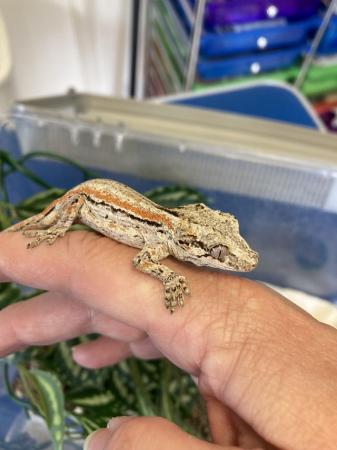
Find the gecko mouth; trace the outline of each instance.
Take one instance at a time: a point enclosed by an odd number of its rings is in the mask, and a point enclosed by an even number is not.
[[[249,254],[249,258],[247,258],[246,262],[250,269],[251,270],[255,269],[258,263],[259,258],[259,254],[253,250],[251,250]]]

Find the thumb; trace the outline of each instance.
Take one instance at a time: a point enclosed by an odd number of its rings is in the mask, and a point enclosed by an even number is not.
[[[122,450],[126,449],[139,450],[184,450],[188,449],[193,450],[239,450],[238,447],[223,447],[202,441],[186,433],[173,423],[159,417],[118,417],[110,421],[107,429],[101,429],[89,435],[85,443],[84,450]]]

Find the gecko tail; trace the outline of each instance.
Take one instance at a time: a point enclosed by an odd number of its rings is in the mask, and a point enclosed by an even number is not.
[[[4,232],[14,232],[26,230],[31,229],[35,229],[39,228],[39,220],[40,222],[43,218],[45,216],[41,213],[36,215],[35,215],[17,223],[5,229]]]
[[[29,230],[42,230],[47,228],[51,226],[56,220],[58,216],[56,205],[57,205],[57,201],[54,201],[49,205],[41,212],[19,222],[11,226],[4,230],[6,232],[13,232]]]

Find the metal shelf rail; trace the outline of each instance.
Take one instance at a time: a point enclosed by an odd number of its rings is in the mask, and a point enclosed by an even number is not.
[[[138,35],[135,96],[139,99],[191,91],[198,82],[197,70],[200,54],[200,44],[204,29],[204,17],[207,0],[195,0],[193,9],[189,0],[142,0],[140,4]],[[326,9],[309,46],[305,49],[301,64],[296,71],[296,76],[291,80],[296,88],[301,88],[315,59],[319,46],[330,25],[332,18],[337,14],[337,0],[326,0],[324,4]],[[251,74],[259,73],[259,64],[251,64]],[[186,27],[177,11],[177,7],[181,10],[188,23]],[[205,89],[214,83],[204,83]],[[269,74],[267,72],[264,77],[268,78]],[[236,76],[229,79],[234,81]]]

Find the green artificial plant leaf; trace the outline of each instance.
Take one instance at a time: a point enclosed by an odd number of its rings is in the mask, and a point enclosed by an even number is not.
[[[62,450],[63,448],[65,425],[64,397],[61,384],[57,377],[51,373],[37,369],[28,370],[20,365],[19,370],[20,377],[24,388],[24,392],[37,411],[45,420],[53,442],[54,450]]]
[[[182,206],[190,204],[199,203],[207,203],[207,198],[203,194],[196,190],[186,186],[174,185],[172,186],[159,187],[146,192],[144,195],[156,203],[162,206],[170,208]]]

